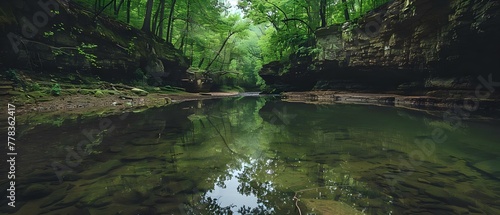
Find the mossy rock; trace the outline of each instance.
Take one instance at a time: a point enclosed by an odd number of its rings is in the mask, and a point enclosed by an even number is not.
[[[82,89],[78,90],[79,93],[83,95],[89,95],[95,93],[91,90],[85,89]]]
[[[97,90],[94,92],[94,96],[100,98],[104,96],[104,94],[101,90]]]
[[[36,98],[40,98],[49,96],[44,92],[42,91],[31,91],[33,92],[26,93],[30,96]]]
[[[130,90],[132,91],[132,92],[140,96],[147,96],[148,94],[148,92],[144,90],[138,88],[134,88]]]
[[[149,106],[159,107],[168,104],[166,99],[160,98],[150,98],[149,100],[151,104]]]

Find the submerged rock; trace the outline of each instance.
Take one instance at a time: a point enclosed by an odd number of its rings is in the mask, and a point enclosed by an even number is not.
[[[40,184],[32,184],[34,185],[30,185],[22,194],[22,198],[26,200],[31,199],[36,199],[47,196],[48,195],[51,193],[52,193],[52,188],[51,190],[48,186]]]
[[[56,175],[53,170],[36,170],[31,173],[27,174],[26,176],[19,179],[19,184],[26,184],[44,182],[49,182],[58,181],[58,179]]]
[[[67,194],[67,193],[66,189],[58,189],[58,190],[54,192],[48,197],[44,200],[40,206],[42,208],[52,205],[64,199]]]
[[[306,214],[322,214],[349,215],[360,215],[364,214],[363,212],[359,211],[352,207],[344,203],[337,201],[332,200],[312,199],[301,199],[300,202],[302,202],[307,208],[307,212],[311,212]],[[301,210],[304,212],[303,207]]]
[[[491,177],[493,177],[499,180],[500,180],[500,156],[499,158],[477,162],[471,166],[477,170],[480,170],[481,172],[486,174]]]
[[[127,155],[127,156],[120,159],[123,162],[132,162],[139,161],[147,159],[153,159],[157,157],[146,154],[136,154],[134,155]]]
[[[89,170],[82,173],[82,177],[86,179],[91,179],[105,175],[107,173],[112,170],[117,168],[123,164],[120,161],[116,160],[111,160],[103,163],[99,163],[95,166],[90,169]]]
[[[62,208],[67,207],[74,205],[78,202],[83,198],[85,194],[82,193],[70,192],[63,200],[58,202],[56,205],[57,206]]]
[[[140,192],[135,190],[122,190],[124,191],[116,192],[113,196],[113,201],[117,203],[124,204],[137,204],[142,202],[145,200],[145,196]]]
[[[189,180],[182,180],[184,181],[179,181],[168,183],[169,190],[174,194],[180,193],[182,192],[187,193],[191,193],[195,187],[193,182]]]
[[[124,149],[123,148],[122,146],[110,146],[109,148],[109,152],[116,153],[120,152]]]

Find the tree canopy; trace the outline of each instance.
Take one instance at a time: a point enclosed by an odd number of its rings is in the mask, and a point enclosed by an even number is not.
[[[226,0],[76,0],[94,11],[96,16],[103,15],[120,20],[146,32],[166,42],[170,42],[184,53],[191,61],[191,67],[195,70],[213,74],[217,77],[215,81],[225,85],[253,87],[263,84],[257,73],[262,65],[274,61],[288,59],[288,55],[300,53],[312,54],[314,50],[314,32],[317,28],[340,23],[356,19],[368,11],[388,1],[389,0],[238,0],[237,9]]]

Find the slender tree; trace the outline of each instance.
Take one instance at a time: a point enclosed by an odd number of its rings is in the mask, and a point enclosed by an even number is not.
[[[143,25],[141,29],[146,32],[149,33],[151,32],[151,20],[153,4],[153,0],[148,0],[146,6],[146,13],[144,19]]]
[[[163,30],[162,30],[164,25],[164,21],[165,5],[165,0],[160,0],[160,8],[161,6],[160,12],[159,23],[156,29],[156,33],[161,39],[163,36]]]
[[[346,21],[349,21],[350,20],[349,11],[348,5],[346,0],[342,0],[342,5],[344,9],[344,16]]]
[[[205,70],[209,70],[209,69],[215,61],[219,56],[220,55],[222,50],[223,50],[226,44],[231,37],[231,36],[235,34],[237,32],[229,32],[228,35],[223,42],[220,48],[213,59],[212,59],[206,67]]]
[[[116,5],[116,0],[115,0],[115,4],[114,13],[117,17],[118,15],[120,10],[125,0],[119,0],[121,1],[117,4],[119,5]]]
[[[183,50],[183,52],[186,52],[184,48],[185,41],[186,37],[188,37],[189,32],[190,14],[190,1],[188,0],[186,0],[186,19],[185,25],[186,23],[185,30],[184,29],[183,33],[181,40],[181,43],[179,47],[180,50]]]
[[[130,17],[131,13],[130,15],[131,9],[131,0],[127,0],[127,6],[126,17],[126,21],[129,25],[130,21]]]
[[[166,32],[166,40],[167,42],[171,42],[172,40],[172,36],[173,18],[174,12],[176,1],[177,0],[172,0],[171,6],[169,14],[168,22]]]
[[[327,0],[320,0],[320,9],[321,25],[319,26],[324,27],[328,26],[327,25],[326,10],[327,12]]]

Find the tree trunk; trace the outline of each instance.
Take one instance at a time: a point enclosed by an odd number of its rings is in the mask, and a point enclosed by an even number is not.
[[[126,16],[127,22],[128,25],[130,22],[130,14],[131,10],[130,12],[131,8],[131,0],[127,0],[127,12],[126,10],[127,14]]]
[[[287,19],[281,20],[286,23],[286,22],[293,21],[298,21],[302,23],[308,28],[309,32],[314,32],[314,29],[306,22],[298,18],[289,18],[291,19]]]
[[[121,0],[117,7],[115,9],[114,14],[117,15],[118,15],[121,8],[125,0]]]
[[[359,4],[360,2],[360,11],[363,15],[363,0],[360,0]]]
[[[209,71],[208,70],[212,64],[213,64],[220,54],[226,44],[232,35],[233,35],[237,32],[230,32],[228,36],[226,38],[222,44],[222,45],[219,50],[215,56],[210,62],[205,69],[205,70]]]
[[[148,0],[146,6],[146,12],[142,28],[141,29],[146,32],[149,33],[151,32],[151,20],[153,4],[153,0]]]
[[[198,68],[202,68],[201,67],[205,59],[204,56],[200,61],[198,65]]]
[[[311,6],[310,1],[307,1],[307,6],[305,7],[307,16],[307,20],[308,20],[307,24],[308,26],[312,26],[311,24],[313,23],[313,19],[312,15],[313,17],[311,10]],[[312,28],[309,28],[309,33],[312,33]]]
[[[190,58],[191,64],[192,64],[194,52],[193,47],[193,43],[191,40],[190,47],[191,47],[190,54]]]
[[[172,0],[172,2],[169,14],[168,22],[166,32],[166,40],[167,42],[171,42],[172,40],[172,31],[173,21],[173,17],[176,1],[177,0]]]
[[[326,11],[327,4],[327,0],[320,0],[320,11],[321,23],[321,27],[325,27],[327,26]]]
[[[160,11],[161,7],[161,3],[157,8],[153,16],[153,21],[151,29],[152,29],[152,33],[155,34],[156,34],[156,30],[158,23],[158,18]]]
[[[185,31],[181,40],[181,43],[179,49],[184,51],[182,52],[184,53],[187,51],[183,50],[185,42],[185,40],[188,35],[189,30],[190,14],[190,5],[189,0],[187,0],[186,4],[187,4],[186,22],[186,24]]]
[[[321,23],[320,24],[321,12],[321,1],[324,1],[322,0],[308,0],[307,2],[308,8],[307,12],[308,16],[308,21],[309,27],[310,25],[312,29],[316,29]]]
[[[96,11],[96,13],[93,18],[94,22],[100,14],[103,13],[106,8],[112,4],[115,0],[113,0],[111,1],[106,5],[102,7],[99,11]]]
[[[159,19],[160,21],[158,25],[156,30],[156,34],[161,38],[163,37],[163,32],[164,20],[165,4],[165,0],[160,0],[160,7],[161,7],[160,11],[160,15]]]
[[[346,1],[347,0],[342,0],[342,3],[344,8],[344,12],[345,20],[348,21],[350,20],[349,13],[348,5]]]

